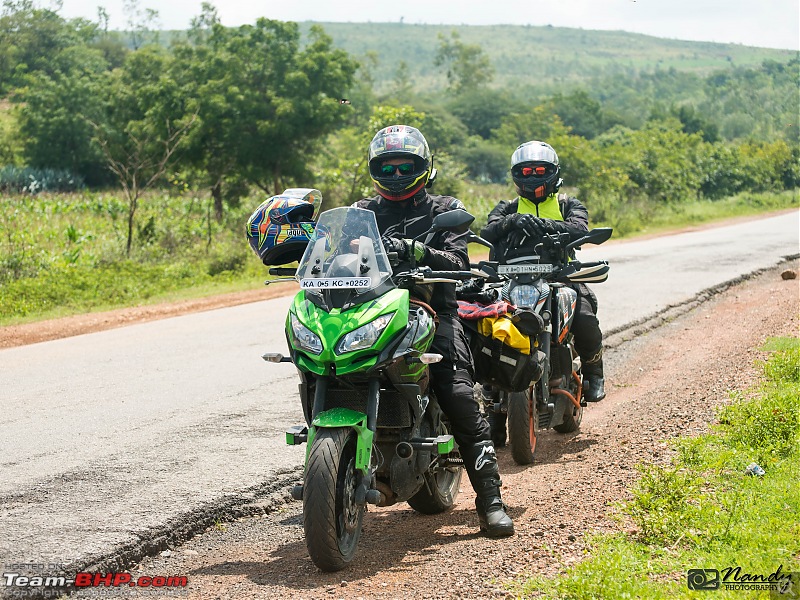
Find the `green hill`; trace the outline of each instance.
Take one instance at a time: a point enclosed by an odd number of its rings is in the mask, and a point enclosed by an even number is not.
[[[475,26],[426,25],[397,23],[327,23],[320,23],[338,46],[363,60],[372,52],[378,63],[371,70],[379,90],[388,85],[395,76],[400,61],[406,61],[413,84],[429,89],[444,87],[445,74],[433,64],[441,33],[447,36],[455,29],[465,44],[477,44],[485,51],[496,71],[493,86],[540,85],[546,88],[584,82],[601,76],[628,75],[672,69],[704,76],[715,70],[733,67],[755,67],[768,59],[784,62],[798,55],[795,51],[750,47],[741,45],[673,40],[620,31],[600,31],[544,26],[523,26],[509,25]],[[314,23],[302,22],[301,29],[305,34]]]

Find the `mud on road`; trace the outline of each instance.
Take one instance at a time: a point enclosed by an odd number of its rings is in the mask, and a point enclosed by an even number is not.
[[[492,540],[479,536],[473,493],[464,477],[455,509],[437,516],[421,516],[404,505],[368,510],[356,559],[350,568],[335,574],[319,573],[308,557],[303,537],[300,503],[290,502],[286,493],[263,514],[220,523],[184,543],[144,560],[131,571],[133,575],[187,575],[189,598],[485,598],[510,596],[507,585],[526,574],[554,575],[584,556],[586,533],[624,530],[634,535],[634,526],[613,520],[616,502],[628,498],[627,488],[637,479],[636,465],[667,463],[672,455],[666,441],[677,436],[700,434],[715,420],[716,407],[729,401],[731,391],[746,390],[758,380],[756,361],[767,356],[757,348],[770,336],[798,336],[800,297],[797,280],[781,280],[784,264],[731,288],[653,330],[626,340],[622,334],[607,340],[612,348],[606,353],[608,398],[587,408],[580,431],[566,436],[550,432],[541,433],[534,466],[515,466],[508,448],[498,450],[505,499],[518,533],[511,539]]]

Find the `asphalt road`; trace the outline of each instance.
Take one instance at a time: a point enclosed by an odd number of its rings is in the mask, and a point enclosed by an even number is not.
[[[286,351],[283,324],[290,298],[279,299],[189,315],[23,347],[0,350],[0,567],[19,562],[86,564],[118,553],[175,524],[191,520],[192,514],[268,482],[282,470],[302,463],[303,447],[286,447],[282,436],[287,426],[302,423],[295,370],[291,364],[266,364],[259,357],[264,351]],[[613,267],[608,282],[594,287],[600,301],[602,328],[611,330],[697,296],[699,292],[752,271],[771,266],[800,251],[798,211],[741,224],[644,240],[583,247],[580,260],[608,259]]]

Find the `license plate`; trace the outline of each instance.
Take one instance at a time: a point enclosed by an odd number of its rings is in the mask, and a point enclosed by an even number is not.
[[[371,278],[308,278],[301,280],[301,289],[308,289],[312,290],[321,289],[351,289],[368,288],[372,285]]]
[[[549,264],[527,264],[523,265],[502,265],[498,267],[498,274],[511,274],[534,273],[551,273],[554,269],[553,265]]]

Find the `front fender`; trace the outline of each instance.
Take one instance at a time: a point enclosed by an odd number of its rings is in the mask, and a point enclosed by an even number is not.
[[[306,462],[318,428],[353,428],[357,435],[356,466],[365,476],[369,476],[369,469],[374,433],[367,426],[367,415],[347,408],[337,407],[322,412],[313,419],[308,435]]]

